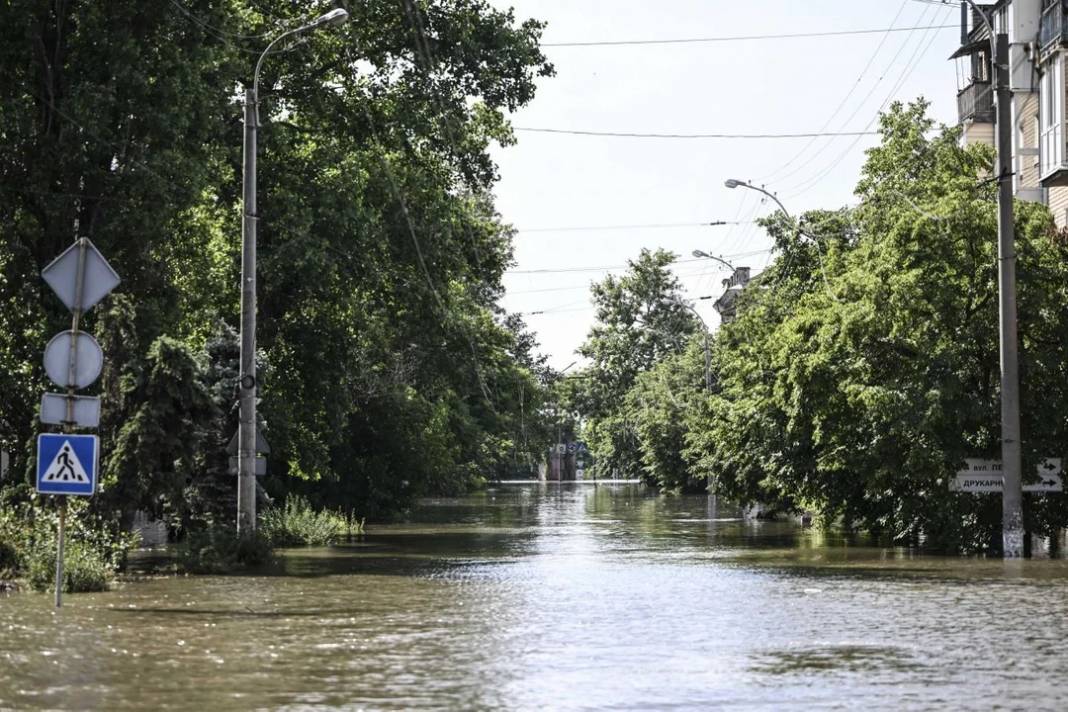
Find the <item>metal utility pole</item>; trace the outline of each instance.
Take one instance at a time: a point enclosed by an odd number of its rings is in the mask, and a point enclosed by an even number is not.
[[[258,116],[256,84],[246,91],[244,113],[243,206],[241,271],[242,275],[241,304],[238,454],[237,527],[238,537],[255,532],[256,518],[255,450],[257,421],[256,410],[257,389],[255,356],[256,346],[256,274],[257,244],[256,168]]]
[[[984,23],[990,36],[991,78],[995,92],[996,108],[996,166],[998,185],[998,259],[1000,336],[1002,472],[1003,476],[1003,549],[1005,558],[1020,558],[1024,552],[1023,500],[1020,431],[1020,408],[1015,260],[1016,262],[1013,200],[1012,133],[1009,42],[1007,34],[998,34],[986,13],[971,0],[965,0],[976,18]]]
[[[246,90],[244,113],[244,134],[241,309],[238,452],[237,533],[239,537],[253,534],[256,527],[256,467],[257,419],[256,414],[257,386],[255,361],[256,341],[256,253],[257,234],[256,171],[258,114],[258,78],[263,61],[275,46],[284,39],[312,29],[345,22],[349,18],[346,10],[337,8],[304,25],[283,33],[268,44],[255,65],[252,87]]]
[[[1011,92],[1009,85],[1009,43],[1007,34],[998,34],[993,41],[992,77],[996,87],[996,102],[998,205],[998,260],[1000,331],[1002,460],[1003,464],[1003,544],[1005,558],[1021,557],[1024,551],[1024,532],[1022,498],[1018,350],[1018,337],[1015,266],[1016,262],[1013,199]]]

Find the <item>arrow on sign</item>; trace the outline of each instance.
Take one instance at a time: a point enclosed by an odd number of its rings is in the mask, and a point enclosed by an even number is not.
[[[1004,490],[1001,461],[966,459],[966,468],[958,472],[955,479],[949,483],[953,491],[977,493],[1000,493]],[[1058,458],[1047,458],[1035,468],[1040,481],[1035,484],[1023,484],[1022,491],[1032,493],[1063,492],[1062,460]]]

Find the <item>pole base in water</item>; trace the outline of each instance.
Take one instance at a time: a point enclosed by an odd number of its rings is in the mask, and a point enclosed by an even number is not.
[[[1024,556],[1024,545],[1025,533],[1022,528],[1018,529],[1013,528],[1003,530],[1003,544],[1004,558],[1020,558]]]

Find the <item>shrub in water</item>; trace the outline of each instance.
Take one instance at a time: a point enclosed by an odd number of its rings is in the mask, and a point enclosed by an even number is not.
[[[125,559],[127,551],[135,545],[136,537],[120,530],[117,523],[91,516],[86,502],[75,499],[68,502],[68,518],[63,585],[66,592],[105,591],[110,580]],[[0,508],[0,579],[26,577],[32,588],[42,591],[52,589],[54,585],[57,511],[42,507],[39,502],[6,502]]]
[[[68,593],[107,591],[113,572],[107,561],[97,550],[78,541],[72,541],[65,544],[63,579],[63,591]],[[34,590],[41,591],[53,590],[55,576],[56,554],[54,548],[41,545],[32,548],[29,553],[27,577],[30,585]]]
[[[176,547],[176,562],[179,570],[188,573],[227,573],[245,567],[255,567],[265,564],[270,558],[270,542],[259,531],[254,536],[238,539],[234,528],[225,526],[213,526],[208,528],[188,532]]]
[[[323,546],[336,542],[349,527],[345,518],[338,513],[325,510],[315,511],[305,497],[290,494],[286,499],[283,507],[271,507],[260,516],[260,533],[274,546]]]

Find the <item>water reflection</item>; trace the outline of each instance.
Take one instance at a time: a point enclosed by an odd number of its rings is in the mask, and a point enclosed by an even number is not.
[[[288,551],[271,567],[252,576],[155,578],[125,584],[115,592],[70,597],[68,608],[54,613],[46,596],[18,595],[0,600],[0,708],[193,709],[269,708],[290,709],[665,709],[831,707],[987,709],[993,706],[1064,709],[1068,702],[1056,683],[1065,661],[1067,561],[1014,563],[925,556],[903,549],[886,549],[788,524],[746,521],[735,507],[708,497],[660,498],[633,486],[506,486],[465,498],[427,500],[404,523],[375,528],[363,541],[330,549]]]

